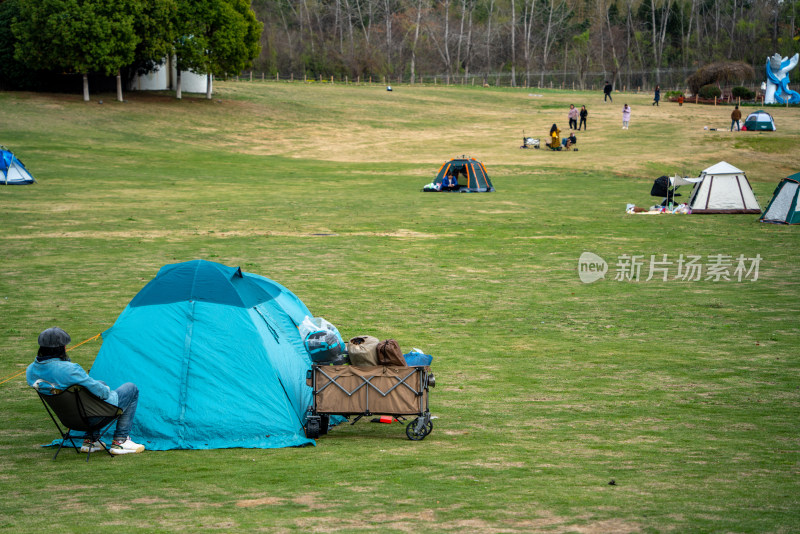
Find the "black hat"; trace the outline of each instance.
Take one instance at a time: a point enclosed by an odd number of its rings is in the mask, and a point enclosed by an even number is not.
[[[41,347],[45,347],[52,348],[65,346],[71,342],[71,338],[67,332],[58,327],[52,327],[41,332],[38,338],[38,342]]]

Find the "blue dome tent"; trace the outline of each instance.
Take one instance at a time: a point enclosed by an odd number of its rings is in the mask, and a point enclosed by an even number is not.
[[[18,158],[9,150],[5,146],[0,146],[0,184],[7,185],[22,185],[34,183],[36,181]]]
[[[311,390],[305,383],[306,372],[312,365],[296,327],[310,311],[297,297],[278,283],[240,269],[202,260],[163,266],[156,276],[133,298],[112,327],[103,333],[103,344],[89,374],[115,388],[128,381],[137,384],[140,394],[131,438],[143,444],[150,450],[231,448],[272,448],[313,444],[304,434],[305,409],[311,404]]]

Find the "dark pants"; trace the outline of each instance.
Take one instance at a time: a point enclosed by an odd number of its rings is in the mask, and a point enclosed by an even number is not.
[[[611,100],[609,101],[613,102],[613,100],[610,93],[604,93],[605,97],[604,96],[604,101],[606,101]]]
[[[586,122],[586,118],[581,117],[583,118],[580,119],[580,123],[577,129],[580,130],[581,130],[581,125],[582,125],[584,130],[587,129]]]
[[[569,128],[572,129],[576,129],[577,127],[577,119],[574,119],[570,118],[569,121]]]
[[[738,132],[740,129],[740,127],[739,120],[736,120],[732,119],[730,130],[731,131],[733,131],[734,124],[735,125]]]

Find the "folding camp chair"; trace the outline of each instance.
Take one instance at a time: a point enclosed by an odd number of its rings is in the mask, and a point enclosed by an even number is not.
[[[104,431],[122,415],[123,409],[106,402],[93,394],[87,389],[79,385],[73,385],[64,390],[53,389],[51,394],[44,393],[39,389],[34,387],[62,437],[61,443],[53,458],[54,461],[69,439],[76,453],[80,453],[79,447],[75,444],[74,439],[84,439],[69,434],[74,431],[82,433],[92,442],[99,441],[108,454],[113,457],[110,451],[100,439]],[[91,447],[86,459],[87,463],[91,453]],[[62,425],[67,428],[62,429]]]

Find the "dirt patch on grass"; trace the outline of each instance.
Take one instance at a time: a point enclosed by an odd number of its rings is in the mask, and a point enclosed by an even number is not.
[[[142,497],[140,498],[134,499],[130,501],[133,504],[139,504],[151,506],[157,504],[165,504],[169,501],[153,497]]]
[[[621,534],[640,532],[641,528],[637,525],[620,519],[610,519],[591,523],[584,525],[571,525],[568,530],[571,532],[577,532],[583,534],[605,534],[611,532]]]
[[[245,508],[265,506],[272,506],[281,505],[285,503],[286,499],[282,498],[269,496],[264,497],[237,501],[235,504],[236,507]]]

